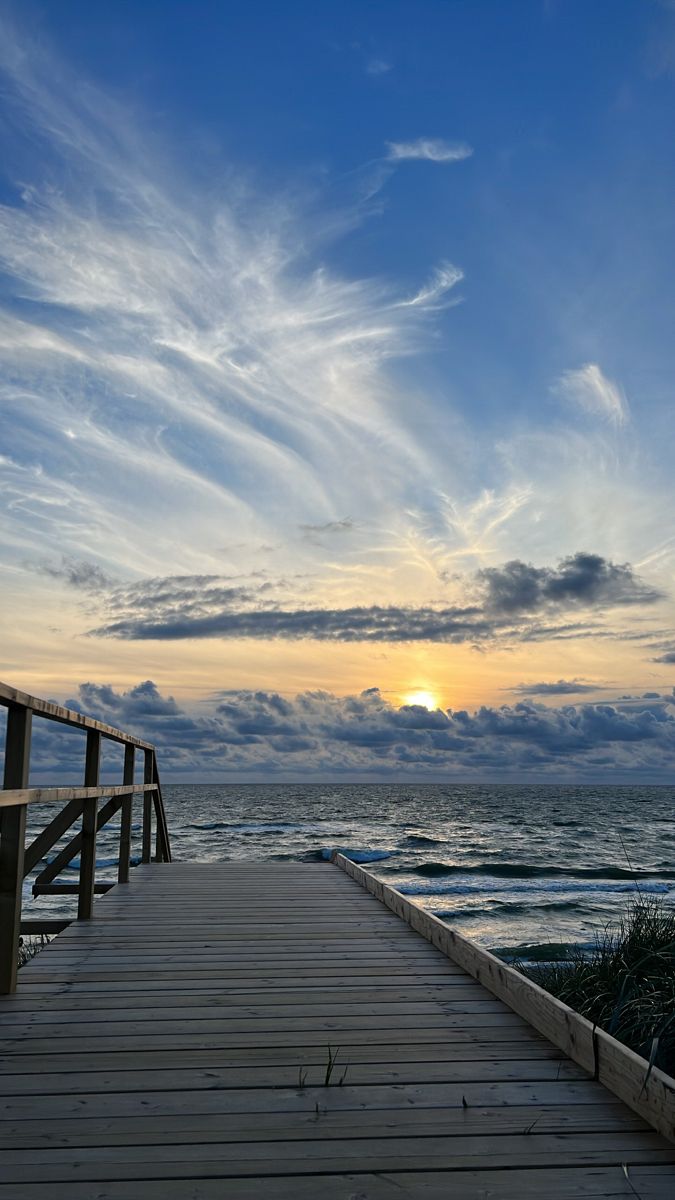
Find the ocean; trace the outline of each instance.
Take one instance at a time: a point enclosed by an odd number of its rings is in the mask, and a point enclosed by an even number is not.
[[[672,789],[663,787],[467,785],[275,785],[165,785],[163,789],[174,859],[218,861],[236,860],[319,861],[338,848],[459,930],[489,948],[531,959],[556,957],[569,943],[587,945],[639,895],[661,895],[667,903],[675,901],[675,830]],[[116,825],[110,824],[98,835],[98,879],[115,878]],[[30,899],[30,878],[26,883],[24,915],[61,915],[73,912],[75,901],[45,897]],[[50,815],[44,806],[29,809],[33,834],[39,832]],[[134,823],[134,855],[140,855],[140,823]],[[75,861],[61,878],[74,880],[79,864]]]

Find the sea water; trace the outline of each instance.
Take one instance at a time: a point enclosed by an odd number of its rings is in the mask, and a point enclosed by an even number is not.
[[[174,859],[197,861],[254,860],[320,862],[338,848],[468,936],[508,954],[527,944],[527,958],[554,956],[551,944],[588,944],[638,896],[660,895],[668,904],[675,903],[675,830],[672,789],[662,787],[438,785],[165,785],[163,790]],[[98,879],[115,878],[118,821],[98,834]],[[72,913],[74,901],[44,897],[31,902],[27,880],[24,915]],[[139,802],[135,802],[134,857],[140,856]],[[37,834],[49,812],[41,807],[39,824],[32,809],[33,832]],[[76,859],[61,879],[75,881],[79,864]]]

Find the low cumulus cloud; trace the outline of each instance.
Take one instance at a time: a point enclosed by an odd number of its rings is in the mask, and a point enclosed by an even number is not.
[[[641,581],[634,573],[629,564],[615,564],[600,555],[579,552],[561,560],[557,567],[537,567],[514,559],[501,567],[483,569],[477,574],[486,591],[485,606],[489,612],[512,613],[533,611],[548,607],[607,607],[617,605],[651,604],[661,598],[661,594]]]
[[[583,623],[542,623],[541,616],[581,608],[599,613],[614,606],[654,604],[662,595],[639,580],[628,564],[615,564],[599,555],[580,553],[563,559],[556,567],[537,567],[514,559],[501,567],[483,569],[474,577],[475,603],[444,606],[396,606],[366,605],[338,609],[310,604],[290,606],[281,599],[282,585],[262,578],[243,583],[214,576],[188,576],[154,580],[111,592],[107,608],[113,618],[89,632],[91,636],[133,640],[179,640],[189,638],[311,639],[334,642],[483,642],[494,638],[530,640],[585,635],[591,632]],[[333,522],[326,529],[337,533]]]
[[[665,651],[660,655],[650,660],[656,663],[667,664],[675,664],[675,648],[672,648]]]
[[[587,363],[578,369],[565,371],[556,384],[554,390],[566,399],[572,402],[592,416],[600,417],[617,425],[623,425],[628,418],[629,411],[627,401],[619,385],[607,378],[597,363]]]
[[[357,695],[340,697],[324,691],[307,692],[291,698],[269,691],[230,691],[218,693],[207,710],[190,711],[162,694],[151,680],[120,693],[108,685],[85,683],[67,704],[130,731],[157,745],[164,774],[175,778],[282,777],[286,775],[392,777],[483,778],[533,775],[553,779],[603,776],[607,771],[642,778],[666,777],[675,764],[675,707],[672,696],[652,697],[625,709],[613,704],[583,704],[552,709],[528,700],[499,707],[480,707],[476,712],[428,710],[418,705],[395,707],[374,686]],[[37,771],[67,772],[71,751],[50,749],[36,765]]]
[[[550,696],[573,695],[606,690],[604,686],[585,682],[578,679],[568,680],[560,679],[550,682],[520,683],[511,688],[503,689],[515,694],[527,697]]]
[[[387,157],[389,161],[396,162],[407,160],[425,160],[440,163],[460,161],[469,157],[473,154],[473,150],[466,142],[450,142],[442,139],[422,137],[412,141],[402,142],[387,141],[388,153]]]

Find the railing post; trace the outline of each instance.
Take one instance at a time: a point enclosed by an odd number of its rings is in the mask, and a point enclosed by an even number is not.
[[[119,858],[118,871],[118,883],[125,883],[129,882],[133,793],[123,797],[121,812]],[[125,744],[123,783],[133,787],[134,781],[135,759],[135,749],[133,745]]]
[[[167,863],[171,861],[170,845],[163,799],[157,762],[156,753],[153,748],[153,779],[158,788],[154,795],[153,800],[157,825],[156,848],[156,861]]]
[[[80,864],[78,910],[78,919],[89,919],[93,912],[96,859],[96,845],[98,806],[97,798],[84,800],[82,820],[82,839],[80,853]],[[87,734],[85,772],[84,785],[88,787],[97,787],[99,783],[101,740],[101,734],[95,730],[89,730]]]
[[[151,863],[152,809],[152,802],[153,792],[144,790],[143,797],[142,855],[142,863]],[[144,783],[150,784],[154,783],[154,754],[152,749],[145,749],[144,754]]]
[[[16,991],[21,916],[26,824],[26,805],[19,805],[3,809],[0,830],[0,995]],[[32,712],[27,708],[13,704],[8,707],[3,788],[24,788],[28,787]]]

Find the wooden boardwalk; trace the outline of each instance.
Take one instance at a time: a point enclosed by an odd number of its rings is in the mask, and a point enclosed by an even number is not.
[[[74,923],[20,973],[17,993],[0,998],[0,1200],[233,1200],[448,1200],[596,1197],[670,1198],[675,1194],[675,1148],[527,1024],[333,864],[145,864],[96,903],[93,919]]]

